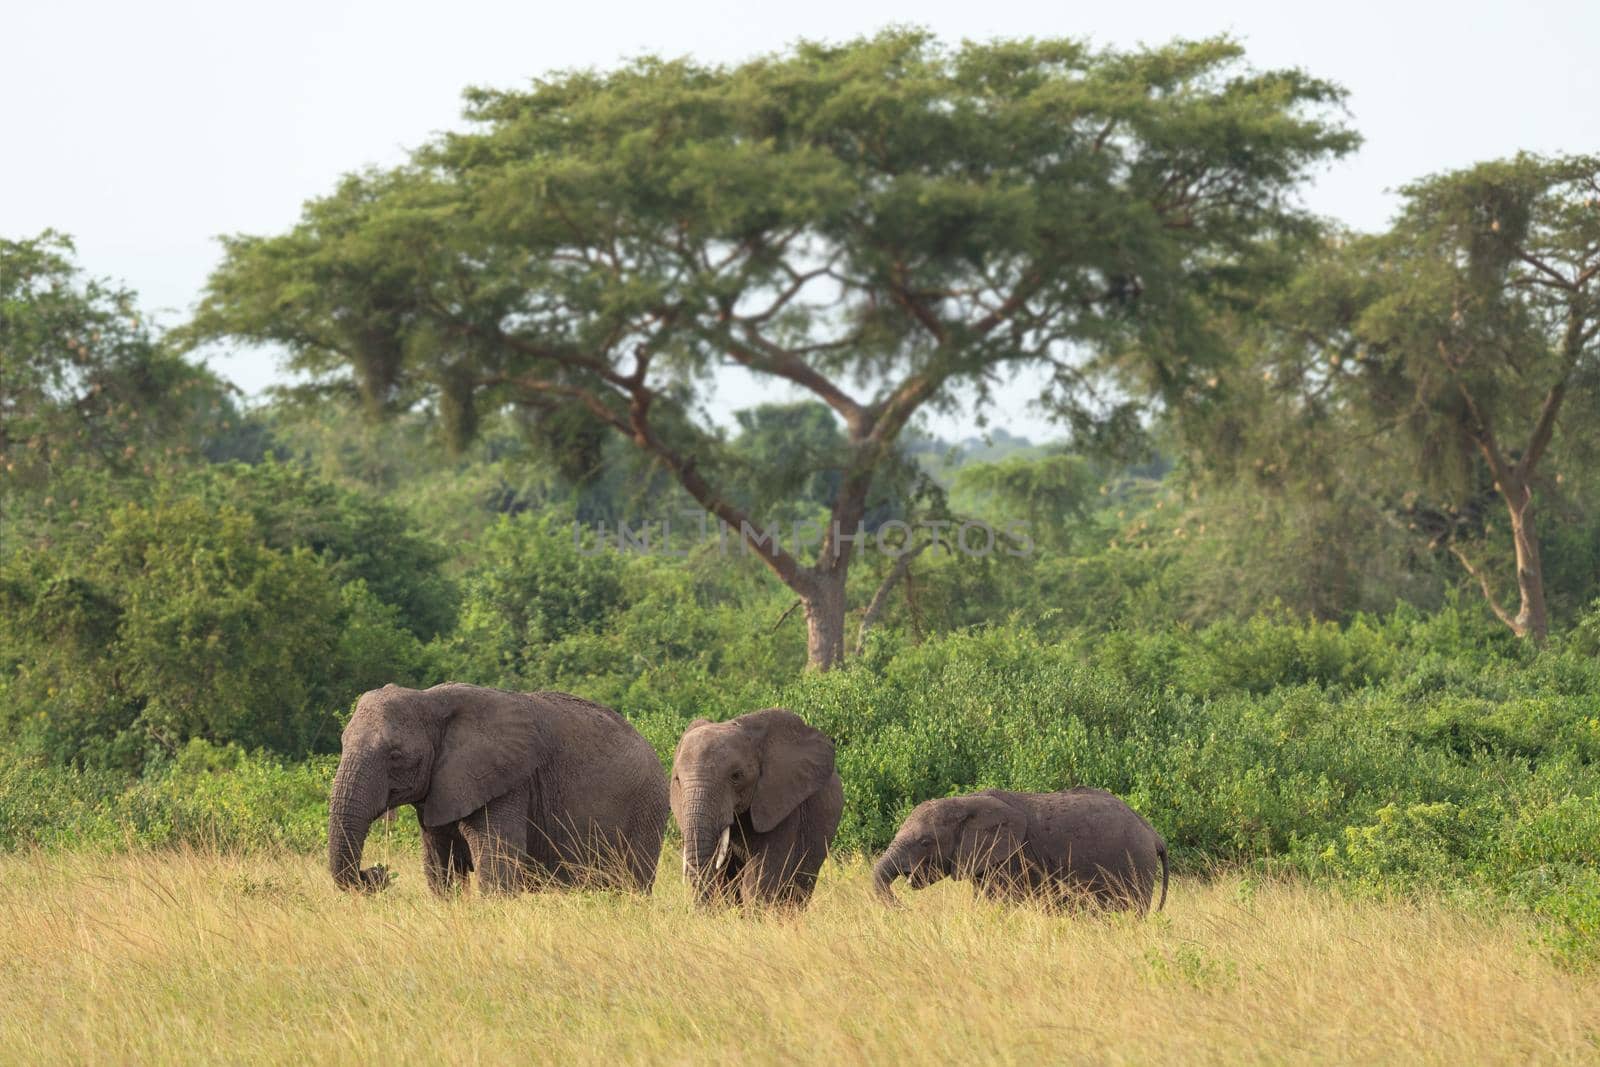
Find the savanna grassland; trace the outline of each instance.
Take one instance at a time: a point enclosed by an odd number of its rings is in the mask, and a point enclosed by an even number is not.
[[[1388,228],[1361,234],[1304,210],[1308,182],[1359,144],[1342,88],[1299,69],[1259,70],[1230,37],[1110,52],[1073,39],[949,43],[905,27],[833,46],[807,42],[733,66],[654,58],[466,95],[465,127],[416,146],[402,165],[347,175],[281,233],[229,236],[187,322],[165,326],[54,229],[0,240],[0,1060],[19,1063],[982,1062],[987,1063],[1600,1062],[1600,157],[1515,154],[1402,186]],[[329,789],[353,706],[365,690],[446,682],[567,691],[618,709],[667,762],[688,725],[782,705],[833,740],[846,803],[817,901],[803,915],[747,915],[692,908],[669,839],[655,895],[432,899],[423,887],[410,811],[368,839],[366,861],[397,868],[400,884],[373,898],[337,893],[326,869]],[[867,892],[865,867],[918,802],[992,787],[1045,792],[1079,784],[1112,790],[1165,836],[1176,875],[1167,912],[1142,922],[995,909],[946,884],[886,911]],[[248,402],[202,356],[277,351],[294,377]],[[1051,440],[1025,439],[996,382],[1038,373]],[[731,411],[714,387],[731,362],[787,400]]]
[[[149,856],[17,855],[0,860],[0,973],[7,990],[0,1026],[0,1058],[8,1062],[315,1063],[686,1062],[891,1063],[1592,1062],[1600,1052],[1600,982],[1559,968],[1534,944],[1534,928],[1513,913],[1425,896],[1399,901],[1236,875],[1175,880],[1166,911],[1147,920],[1066,918],[975,903],[963,885],[941,884],[886,910],[871,898],[862,864],[828,865],[812,909],[794,917],[697,910],[685,896],[670,852],[652,898],[571,894],[439,901],[426,892],[409,856],[393,852],[402,880],[376,898],[339,894],[314,860],[176,852]]]

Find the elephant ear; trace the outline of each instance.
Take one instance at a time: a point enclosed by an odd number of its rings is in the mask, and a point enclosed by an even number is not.
[[[834,741],[789,710],[775,708],[748,714],[737,719],[742,728],[756,730],[760,737],[760,771],[750,809],[753,828],[759,833],[769,832],[785,818],[803,801],[827,784],[835,772]]]
[[[426,691],[439,697],[446,720],[427,795],[422,806],[426,826],[436,827],[460,820],[530,776],[538,753],[539,701],[529,696],[461,684],[447,684]]]
[[[954,860],[957,871],[964,874],[987,869],[1006,862],[1021,851],[1026,832],[1026,820],[1022,813],[996,797],[981,794],[966,798],[955,850]]]

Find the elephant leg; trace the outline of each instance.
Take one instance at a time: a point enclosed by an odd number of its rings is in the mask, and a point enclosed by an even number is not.
[[[560,813],[530,813],[527,831],[527,859],[531,881],[534,888],[541,889],[560,888],[571,884],[567,851],[567,836],[563,829]]]
[[[659,818],[651,815],[637,817],[628,829],[624,838],[626,870],[631,889],[646,895],[650,893],[654,882],[662,848],[665,822],[665,812]]]
[[[825,850],[819,847],[805,849],[797,858],[792,871],[787,872],[784,884],[780,891],[780,898],[783,902],[801,906],[805,905],[813,895],[820,870],[826,855]]]
[[[579,838],[581,847],[573,867],[574,878],[591,887],[613,890],[629,888],[633,881],[630,875],[632,852],[629,840],[624,830],[605,827],[592,823]]]
[[[566,810],[558,780],[547,775],[535,777],[530,788],[526,845],[531,882],[535,888],[543,889],[564,887],[572,884],[570,867],[571,855],[571,818]]]
[[[445,895],[465,872],[456,867],[456,855],[458,833],[454,825],[437,828],[422,827],[422,845],[425,877],[429,888],[438,895]],[[462,850],[461,858],[465,860],[465,845],[463,841],[459,846]]]
[[[1014,858],[992,865],[973,875],[975,888],[987,898],[997,902],[1022,903],[1035,898],[1047,899],[1053,896],[1053,888],[1048,880],[1041,881],[1030,877],[1029,872]]]
[[[758,902],[775,904],[804,905],[811,895],[826,850],[810,847],[810,843],[803,841],[793,826],[781,825],[763,841],[759,850],[742,872],[741,897],[746,903]]]
[[[417,814],[421,835],[425,878],[430,889],[437,894],[443,895],[457,885],[462,885],[472,866],[467,844],[456,823],[432,829],[426,825],[419,810]]]
[[[450,863],[453,876],[462,883],[473,868],[469,847],[458,826],[452,828],[452,832],[450,840]]]
[[[842,789],[836,775],[830,785],[802,803],[782,822],[760,841],[756,872],[746,874],[744,898],[803,908],[812,896],[821,867],[827,857],[829,844],[836,831],[843,802]]]
[[[995,877],[986,872],[973,875],[974,890],[977,894],[990,901],[997,902],[1005,902],[1015,899],[1015,888],[1009,881]]]
[[[513,891],[522,887],[527,859],[528,828],[528,788],[525,784],[494,799],[462,821],[461,827],[483,890],[487,893]]]

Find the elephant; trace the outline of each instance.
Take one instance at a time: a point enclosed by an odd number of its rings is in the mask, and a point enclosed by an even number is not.
[[[702,904],[718,901],[803,907],[811,897],[819,871],[838,826],[843,807],[843,785],[835,768],[834,742],[790,710],[771,707],[716,724],[698,718],[686,729],[674,753],[670,790],[671,806],[684,838],[683,872]]]
[[[358,866],[370,825],[379,816],[403,804],[414,805],[422,834],[425,879],[432,890],[443,895],[474,869],[480,891],[497,892],[539,885],[597,884],[648,892],[653,884],[668,813],[667,785],[662,764],[651,745],[615,710],[559,692],[517,693],[459,683],[445,683],[422,691],[391,685],[364,693],[341,737],[342,751],[329,802],[329,869],[340,888],[374,890],[388,884],[387,871]]]
[[[1158,862],[1161,879],[1160,910],[1165,904],[1168,879],[1167,843],[1143,818],[1115,795],[1098,789],[1079,787],[1052,793],[1024,793],[991,789],[973,794],[925,801],[912,811],[873,868],[873,887],[883,901],[893,903],[892,881],[903,875],[914,890],[946,877],[971,879],[975,892],[999,900],[1035,899],[1052,906],[1091,904],[1111,909],[1134,909],[1143,916],[1151,905]]]

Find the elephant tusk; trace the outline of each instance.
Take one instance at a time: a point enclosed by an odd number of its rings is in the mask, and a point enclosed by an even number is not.
[[[730,851],[731,827],[725,827],[721,834],[712,862],[713,871],[719,872],[724,868],[728,860]]]

